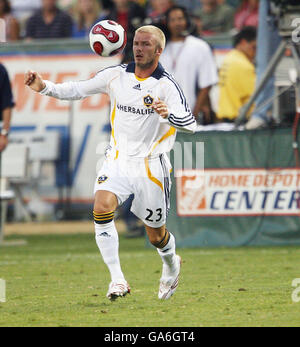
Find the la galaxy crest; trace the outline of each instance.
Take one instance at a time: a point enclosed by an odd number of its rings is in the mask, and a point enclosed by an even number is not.
[[[98,184],[100,184],[106,181],[108,178],[106,175],[102,175],[98,177]]]
[[[152,106],[154,100],[153,96],[152,98],[149,94],[143,98],[144,104],[147,108],[148,107]]]

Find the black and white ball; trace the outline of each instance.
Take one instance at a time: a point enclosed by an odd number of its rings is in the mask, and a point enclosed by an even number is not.
[[[126,33],[124,29],[121,25],[114,21],[110,20],[102,20],[94,25],[90,31],[89,38],[90,46],[93,51],[97,54],[103,57],[107,57],[122,53],[122,52],[126,45],[127,41],[127,37]]]

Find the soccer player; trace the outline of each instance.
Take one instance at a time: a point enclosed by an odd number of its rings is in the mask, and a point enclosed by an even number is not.
[[[118,252],[119,246],[118,234],[114,222],[114,212],[133,192],[134,198],[131,209],[134,214],[143,221],[149,240],[157,249],[163,263],[158,295],[159,299],[169,299],[178,287],[181,260],[175,251],[175,238],[166,228],[165,224],[169,208],[170,180],[170,172],[171,166],[165,153],[171,150],[175,140],[176,128],[193,133],[196,128],[196,122],[188,106],[185,98],[179,86],[169,73],[160,65],[159,58],[165,46],[165,36],[161,30],[153,26],[143,26],[136,30],[133,42],[134,62],[127,64],[109,67],[100,71],[91,79],[84,81],[55,84],[49,81],[44,81],[37,72],[29,71],[25,74],[25,84],[44,95],[66,100],[76,100],[98,93],[106,93],[110,96],[111,106],[111,135],[110,148],[106,154],[106,159],[97,177],[95,184],[94,220],[96,241],[104,261],[109,269],[111,277],[107,297],[113,300],[130,292],[130,288],[121,269]]]

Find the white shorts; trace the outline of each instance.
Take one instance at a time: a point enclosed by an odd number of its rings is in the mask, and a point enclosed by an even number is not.
[[[170,206],[170,196],[171,182],[170,177],[171,165],[166,154],[162,154],[154,158],[135,158],[128,160],[118,158],[114,160],[109,158],[106,159],[98,173],[94,188],[94,194],[99,190],[110,191],[116,195],[120,206],[132,194],[134,194],[134,199],[131,207],[131,211],[148,226],[158,228],[165,224]]]

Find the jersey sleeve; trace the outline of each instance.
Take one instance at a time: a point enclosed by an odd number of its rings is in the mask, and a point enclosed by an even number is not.
[[[50,81],[44,81],[46,86],[40,93],[40,94],[54,97],[55,98],[63,100],[79,100],[94,94],[103,93],[109,93],[108,89],[109,83],[112,78],[115,74],[114,72],[118,73],[118,69],[107,68],[100,71],[92,78],[87,80],[79,81],[72,81],[56,84]]]
[[[188,105],[185,97],[181,89],[175,80],[170,76],[172,75],[167,75],[168,82],[164,89],[166,94],[164,102],[166,103],[169,111],[169,115],[167,119],[169,124],[173,127],[181,131],[186,132],[190,132],[194,133],[196,131],[197,125],[196,121]]]

